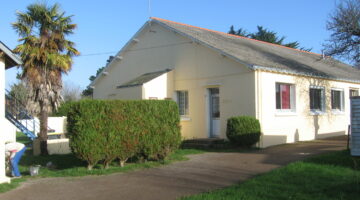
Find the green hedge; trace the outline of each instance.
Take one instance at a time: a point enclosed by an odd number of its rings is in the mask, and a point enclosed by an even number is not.
[[[84,100],[71,103],[68,113],[68,132],[70,140],[70,146],[74,154],[80,158],[88,162],[88,168],[91,169],[98,161],[103,161],[105,168],[115,159],[119,159],[122,166],[128,158],[135,156],[139,158],[154,160],[163,160],[173,151],[179,147],[181,140],[179,121],[178,108],[175,102],[166,100],[162,101],[158,100],[124,101],[116,100],[108,101],[104,100]]]
[[[58,108],[56,112],[52,113],[51,116],[56,117],[68,116],[67,115],[68,113],[71,108],[71,105],[75,102],[73,101],[68,101],[70,102],[65,102],[61,103],[60,107]]]
[[[233,117],[228,119],[226,133],[229,140],[233,143],[240,146],[247,146],[249,147],[253,145],[259,141],[261,133],[261,129],[259,121],[255,118],[250,116],[240,116],[236,117]]]

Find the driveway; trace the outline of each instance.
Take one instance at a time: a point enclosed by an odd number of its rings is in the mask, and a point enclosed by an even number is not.
[[[179,162],[166,166],[126,173],[122,173],[103,176],[92,176],[76,178],[53,178],[39,179],[26,182],[16,189],[0,195],[0,200],[50,200],[61,200],[65,199],[88,200],[111,200],[120,199],[133,200],[152,199],[156,200],[167,199],[175,199],[181,196],[199,193],[232,185],[233,184],[244,181],[258,174],[264,173],[287,164],[294,161],[300,160],[312,155],[344,149],[346,146],[346,138],[342,136],[328,139],[276,146],[256,151],[240,153],[209,153],[193,155],[189,156],[190,161]]]

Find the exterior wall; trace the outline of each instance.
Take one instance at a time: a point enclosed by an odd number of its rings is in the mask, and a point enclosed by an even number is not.
[[[58,155],[67,154],[71,153],[71,150],[69,144],[69,139],[67,138],[63,138],[61,139],[52,139],[47,141],[47,147],[49,155],[57,154]],[[37,139],[33,141],[33,155],[36,155],[34,156],[40,155],[41,151],[40,150],[40,143]]]
[[[187,38],[154,24],[151,27],[151,31],[147,27],[136,37],[140,42],[134,43],[122,54],[123,60],[114,60],[106,70],[109,75],[100,77],[95,85],[94,94],[94,99],[109,99],[109,94],[115,94],[113,98],[120,99],[139,99],[137,95],[132,96],[122,89],[116,89],[117,86],[143,74],[168,69],[175,69],[168,74],[167,85],[160,86],[156,84],[159,91],[151,91],[151,87],[152,81],[144,84],[143,89],[140,93],[143,100],[156,94],[164,98],[165,86],[167,91],[166,98],[175,98],[175,90],[187,90],[189,97],[189,115],[183,118],[181,122],[182,132],[182,136],[186,138],[204,138],[209,137],[209,123],[208,98],[207,89],[213,87],[220,87],[220,105],[221,137],[225,138],[226,121],[230,116],[245,115],[250,115],[255,116],[255,73],[244,66],[226,57],[215,51],[193,42]],[[163,82],[159,76],[158,83]],[[154,84],[158,80],[154,79]]]
[[[168,72],[144,84],[142,89],[143,94],[142,95],[142,99],[149,99],[151,98],[164,99],[172,96],[173,88],[171,83],[173,83],[173,72]]]
[[[0,51],[0,127],[4,127],[5,125],[5,78],[5,62],[2,56],[1,52]],[[6,179],[5,170],[5,154],[2,152],[5,152],[5,138],[1,133],[0,138],[0,183],[8,182],[10,181],[7,177]]]
[[[263,135],[260,144],[261,147],[265,147],[278,144],[309,140],[346,134],[350,120],[350,111],[349,88],[360,89],[360,84],[356,84],[305,77],[280,74],[265,72],[257,72],[258,96],[258,107],[257,118],[261,121]],[[295,85],[296,107],[296,112],[281,112],[276,110],[276,94],[275,83],[289,83]],[[310,86],[317,86],[324,87],[325,91],[325,111],[320,114],[315,114],[310,111],[310,107],[309,90]],[[344,112],[334,112],[331,108],[331,88],[344,89]]]
[[[255,116],[255,73],[246,68],[246,66],[242,66],[237,62],[225,57],[214,51],[203,46],[195,44],[181,55],[183,64],[176,67],[174,73],[175,73],[174,80],[175,90],[187,90],[189,97],[189,115],[181,121],[183,138],[206,138],[210,136],[209,100],[208,88],[219,88],[220,102],[220,138],[226,138],[226,127],[227,119],[233,116],[246,115],[250,115]]]
[[[102,97],[101,99],[116,99],[133,100],[138,100],[142,99],[143,94],[142,93],[143,89],[142,86],[137,86],[135,87],[131,87],[118,89],[114,91],[115,93],[110,94],[106,97]]]
[[[7,141],[16,141],[16,133],[17,129],[11,122],[6,119],[5,118],[4,128],[5,126],[4,131],[4,139],[5,143]]]

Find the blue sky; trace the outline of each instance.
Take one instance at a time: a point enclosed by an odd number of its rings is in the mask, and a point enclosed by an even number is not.
[[[303,47],[312,48],[312,52],[321,53],[322,45],[330,34],[326,29],[326,22],[330,14],[339,0],[275,0],[271,1],[266,0],[151,0],[151,15],[157,17],[220,31],[227,32],[232,24],[237,28],[244,28],[249,31],[255,31],[258,24],[276,32],[282,36],[286,36],[285,42],[298,41]],[[93,0],[82,1],[78,0],[48,0],[49,5],[57,1],[68,15],[74,15],[73,22],[79,25],[77,29],[69,39],[75,42],[77,49],[81,52],[81,56],[74,58],[74,65],[69,74],[63,77],[64,81],[84,88],[89,84],[88,78],[95,73],[98,68],[104,66],[108,57],[116,53],[148,19],[149,15],[148,8],[148,0],[134,0],[130,1],[106,0],[97,1]],[[16,21],[15,11],[25,11],[27,5],[39,1],[23,0],[14,0],[1,3],[0,22],[0,39],[11,48],[16,47],[18,37],[12,28],[11,23]],[[15,77],[18,69],[14,68],[6,71],[6,85],[8,86],[16,81]]]

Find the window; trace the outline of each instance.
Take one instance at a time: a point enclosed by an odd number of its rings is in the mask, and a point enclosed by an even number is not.
[[[340,89],[332,89],[331,92],[331,106],[332,110],[341,111],[345,110],[344,109],[344,91]]]
[[[311,87],[310,90],[310,110],[315,111],[324,111],[325,109],[324,104],[325,106],[324,92],[324,88],[316,87]]]
[[[291,84],[277,83],[276,84],[276,109],[279,110],[290,110],[294,111],[295,109],[295,86]]]
[[[188,109],[188,91],[178,91],[176,92],[177,96],[177,101],[179,108],[179,113],[181,116],[185,116],[189,114]]]
[[[350,89],[350,97],[357,96],[359,96],[359,90],[357,89]]]

